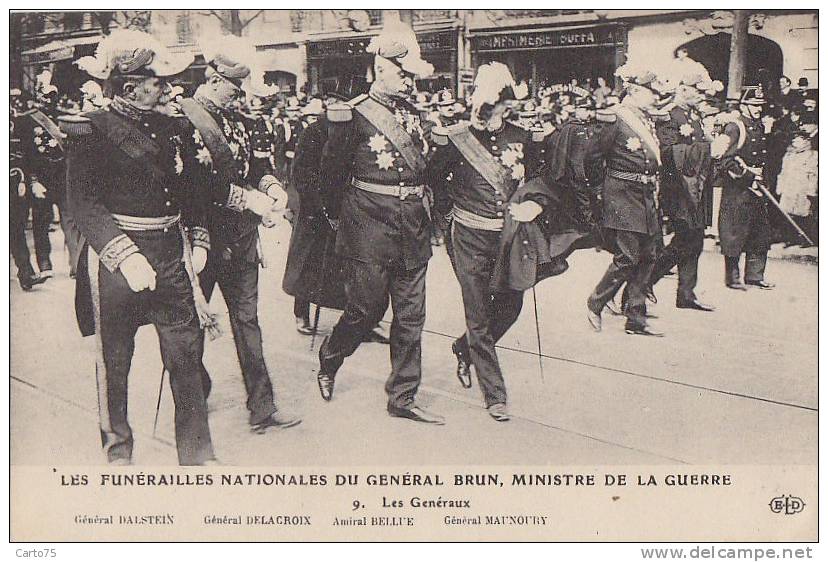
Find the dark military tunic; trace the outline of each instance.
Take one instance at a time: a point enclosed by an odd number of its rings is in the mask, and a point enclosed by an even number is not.
[[[32,213],[32,231],[38,268],[43,272],[53,269],[50,258],[51,248],[49,230],[54,217],[53,204],[58,204],[62,211],[65,207],[65,161],[63,151],[57,139],[52,136],[47,129],[33,119],[33,110],[17,119],[17,127],[20,135],[27,173],[27,201]],[[44,198],[36,198],[31,187],[34,182],[40,183],[48,189]],[[71,243],[72,258],[76,258],[75,236],[67,236],[67,242]],[[44,108],[41,113],[50,118],[54,118],[55,112],[48,111]],[[65,228],[65,223],[63,215],[61,219]]]
[[[221,130],[233,158],[222,168],[215,162],[198,129],[192,126],[185,161],[188,172],[194,180],[206,184],[212,199],[207,215],[211,246],[206,267],[199,276],[205,297],[209,300],[217,284],[227,304],[230,322],[248,397],[249,423],[253,425],[263,422],[276,411],[272,385],[263,356],[262,336],[258,320],[258,283],[259,279],[258,230],[260,218],[249,210],[241,211],[237,203],[239,189],[256,189],[263,174],[271,172],[267,159],[256,158],[251,137],[252,122],[240,114],[218,108],[205,100],[200,100]]]
[[[660,167],[658,148],[653,149],[642,137],[642,131],[632,129],[623,119],[617,118],[614,123],[604,124],[590,140],[586,150],[585,161],[589,167],[595,160],[602,160],[605,164],[608,172],[604,180],[602,192],[603,202],[603,225],[607,228],[651,235],[660,234],[660,226],[655,195],[656,185],[652,183],[645,183],[616,178],[608,170],[612,170],[655,177]],[[648,118],[640,118],[642,125],[652,138],[656,138],[654,125]]]
[[[712,217],[712,182],[704,182],[704,189],[687,192],[688,186],[677,174],[673,146],[680,145],[689,147],[696,143],[706,143],[701,117],[694,109],[675,106],[670,110],[670,119],[657,127],[657,133],[662,149],[662,157],[665,169],[663,174],[660,193],[662,211],[674,221],[683,223],[685,228],[698,229],[710,225]],[[705,177],[709,176],[709,170],[704,170]]]
[[[732,122],[726,124],[723,134],[727,135],[730,140],[728,149],[721,161],[720,170],[720,178],[723,187],[719,219],[719,231],[722,253],[729,257],[737,257],[743,252],[763,254],[767,252],[770,246],[770,229],[768,218],[767,202],[762,195],[750,190],[755,177],[752,173],[743,169],[735,160],[737,156],[741,157],[748,166],[764,168],[767,156],[767,138],[762,121],[740,115]],[[744,144],[739,148],[739,138],[744,137]]]
[[[480,130],[469,126],[468,131],[509,175],[510,183],[505,186],[494,186],[465,158],[452,140],[437,150],[432,159],[430,172],[436,179],[443,178],[450,172],[453,180],[447,184],[450,197],[454,205],[454,218],[451,239],[456,274],[461,285],[466,323],[466,333],[455,341],[454,351],[474,365],[487,407],[496,404],[505,404],[507,400],[506,386],[494,346],[516,321],[522,308],[523,291],[494,287],[493,279],[501,247],[501,239],[509,203],[520,184],[538,173],[537,156],[540,144],[533,142],[531,131],[507,122],[499,131]],[[548,201],[544,196],[537,195],[531,198],[544,206]],[[522,239],[522,244],[530,244],[528,239]],[[521,249],[521,258],[526,251]]]
[[[323,192],[320,180],[320,162],[324,145],[327,139],[328,122],[321,120],[308,126],[300,136],[292,169],[292,182],[298,192],[300,200],[299,213],[293,226],[283,282],[283,288],[286,293],[302,300],[341,310],[345,308],[344,281],[341,270],[341,261],[334,251],[336,233],[330,224],[338,218],[339,203],[336,199],[342,196],[342,189],[336,189],[331,192]]]
[[[196,231],[205,223],[194,203],[200,196],[199,187],[182,174],[179,129],[174,119],[152,112],[130,111],[129,117],[114,108],[92,112],[73,129],[81,135],[72,138],[67,160],[68,203],[79,228],[99,258],[80,259],[77,285],[80,323],[84,336],[95,330],[100,352],[97,368],[102,445],[110,461],[131,459],[134,439],[127,418],[127,384],[136,330],[146,321],[156,325],[164,365],[168,372],[176,406],[175,424],[179,463],[199,465],[214,457],[207,420],[206,402],[201,383],[202,332],[194,302],[192,281],[183,262],[182,232],[173,218],[180,213],[185,226]],[[156,290],[132,291],[118,268],[124,259],[140,251],[156,272]],[[144,222],[156,222],[156,227],[131,226]]]
[[[606,164],[606,174],[603,186],[603,224],[614,253],[613,261],[588,299],[588,306],[593,313],[600,314],[607,303],[625,283],[625,310],[628,328],[640,328],[646,324],[645,292],[655,262],[657,249],[662,240],[656,199],[657,184],[653,182],[660,165],[660,149],[652,122],[640,112],[621,105],[616,111],[617,120],[603,125],[588,142],[585,159],[588,166],[599,160]]]
[[[394,310],[390,341],[392,372],[386,384],[389,404],[399,408],[411,407],[421,378],[421,334],[425,319],[425,279],[427,263],[431,255],[429,218],[426,201],[416,194],[402,196],[370,192],[353,186],[356,182],[403,188],[422,186],[425,182],[424,173],[411,168],[390,140],[354,108],[348,120],[330,123],[320,163],[322,190],[344,190],[335,250],[345,259],[347,306],[335,328],[320,350],[323,370],[334,374],[346,358],[355,351],[365,336],[382,318],[390,301]],[[417,110],[407,102],[358,99],[351,104],[377,102],[383,115],[392,115],[398,131],[412,147],[425,157],[429,154],[429,147]]]

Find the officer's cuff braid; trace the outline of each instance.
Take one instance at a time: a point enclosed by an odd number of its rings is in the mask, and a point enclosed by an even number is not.
[[[193,247],[201,247],[209,251],[210,249],[210,238],[208,230],[203,227],[193,227],[189,229],[191,241]]]
[[[112,239],[104,246],[99,254],[100,260],[109,271],[113,273],[117,270],[121,263],[129,256],[140,251],[137,245],[125,234],[121,234]]]
[[[230,209],[239,212],[245,211],[245,191],[242,187],[231,184],[226,206]]]

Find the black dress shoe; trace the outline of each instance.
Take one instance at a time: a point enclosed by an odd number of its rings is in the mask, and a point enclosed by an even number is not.
[[[625,332],[630,335],[638,335],[656,337],[664,337],[664,334],[662,333],[652,331],[646,326],[625,326]]]
[[[456,340],[452,345],[452,353],[456,356],[457,362],[456,375],[462,387],[469,390],[472,387],[471,372],[470,373],[471,364],[469,359],[466,354],[461,352],[458,348]]]
[[[757,287],[764,290],[771,290],[776,286],[763,280],[759,281],[746,281],[746,285],[753,286]]]
[[[331,401],[333,395],[335,378],[330,374],[321,369],[317,376],[317,380],[320,393],[323,400],[327,401]]]
[[[388,414],[394,417],[404,418],[419,422],[440,425],[444,425],[445,421],[443,417],[431,413],[416,406],[412,406],[408,408],[403,408],[395,406],[389,404],[387,407]]]
[[[676,300],[676,307],[682,309],[689,309],[702,311],[711,312],[715,310],[715,308],[709,305],[704,304],[697,300],[682,301]]]
[[[605,309],[613,316],[624,316],[620,306],[613,300],[609,300],[605,306]]]
[[[251,431],[257,434],[261,434],[265,433],[267,429],[273,427],[283,429],[289,428],[298,425],[302,422],[301,418],[287,416],[277,411],[264,420],[251,426]]]
[[[369,343],[390,344],[390,340],[386,336],[380,332],[378,328],[376,328],[370,332],[363,338],[363,342]]]
[[[45,283],[48,278],[33,275],[31,276],[25,276],[19,278],[19,283],[21,287],[24,291],[30,291],[36,285],[40,284]]]
[[[297,332],[303,335],[313,335],[313,329],[308,318],[295,317],[295,321]]]
[[[733,283],[727,283],[726,286],[730,289],[743,291],[747,291],[747,286],[741,283],[737,282]]]

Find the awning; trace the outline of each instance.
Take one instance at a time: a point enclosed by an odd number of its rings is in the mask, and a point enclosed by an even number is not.
[[[83,45],[97,44],[101,40],[102,36],[97,35],[93,36],[75,37],[65,39],[55,40],[30,50],[24,51],[21,53],[24,64],[28,65],[46,63],[70,59],[74,58],[74,50],[76,46]]]

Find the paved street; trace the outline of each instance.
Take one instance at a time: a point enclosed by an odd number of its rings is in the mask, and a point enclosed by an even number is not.
[[[419,401],[448,419],[445,427],[426,426],[386,416],[383,383],[390,367],[386,345],[364,344],[345,364],[338,378],[334,401],[323,404],[315,385],[317,362],[308,337],[299,335],[293,327],[292,300],[280,290],[290,231],[287,222],[263,233],[268,265],[262,272],[260,310],[266,355],[281,407],[301,414],[305,423],[292,429],[254,436],[247,428],[244,391],[224,305],[217,293],[211,306],[222,314],[225,336],[207,344],[205,362],[215,381],[209,403],[213,438],[219,458],[226,464],[302,466],[405,464],[561,465],[566,464],[815,464],[817,445],[817,268],[810,264],[771,260],[766,277],[779,285],[775,291],[734,292],[724,288],[722,257],[705,251],[700,264],[700,299],[719,308],[713,315],[674,308],[676,278],[667,278],[655,288],[660,303],[652,307],[654,328],[668,333],[663,339],[628,336],[623,332],[623,319],[606,316],[603,334],[592,333],[585,319],[585,300],[611,258],[608,253],[576,252],[565,275],[542,282],[536,290],[540,343],[536,331],[533,294],[528,291],[521,319],[501,343],[500,358],[505,371],[514,420],[501,425],[489,419],[477,386],[466,392],[456,382],[449,339],[464,330],[460,293],[443,248],[437,248],[429,267],[426,333],[423,338],[424,376]],[[56,277],[28,294],[21,291],[14,278],[11,283],[11,457],[14,464],[81,465],[100,463],[92,338],[82,339],[75,325],[73,306],[74,281],[69,280],[59,231],[53,234]],[[171,393],[164,388],[157,432],[153,428],[161,370],[157,339],[151,326],[139,330],[130,381],[130,417],[136,436],[136,464],[175,465]],[[323,310],[320,325],[329,331],[339,313]],[[541,347],[542,373],[536,351]]]

